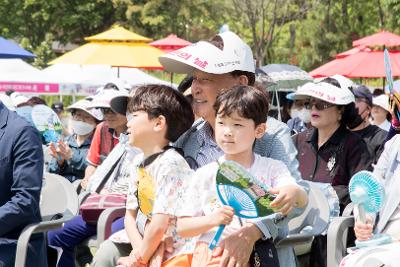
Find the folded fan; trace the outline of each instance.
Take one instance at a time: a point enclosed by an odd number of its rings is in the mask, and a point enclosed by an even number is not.
[[[399,122],[400,120],[400,113],[399,109],[400,103],[400,93],[396,90],[394,90],[392,73],[390,57],[389,58],[389,53],[387,49],[385,49],[384,52],[384,62],[385,68],[386,80],[388,84],[389,92],[390,96],[393,96],[393,99],[389,98],[389,103],[390,111],[391,109]]]

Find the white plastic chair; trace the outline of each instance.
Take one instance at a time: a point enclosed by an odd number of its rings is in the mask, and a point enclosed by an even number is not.
[[[347,235],[349,227],[354,227],[355,222],[355,218],[351,214],[355,204],[351,203],[347,205],[341,217],[335,217],[332,221],[328,228],[327,241],[327,267],[334,267],[338,266],[343,258],[346,254]]]
[[[330,210],[328,201],[322,190],[315,184],[313,182],[305,181],[309,186],[308,204],[304,212],[299,216],[290,220],[288,224],[289,228],[289,234],[284,238],[276,242],[276,247],[293,246],[297,255],[301,255],[310,252],[311,244],[315,236],[322,234],[328,227],[330,215]]]
[[[18,240],[16,254],[15,267],[24,267],[25,265],[27,250],[30,237],[34,233],[41,233],[56,229],[61,228],[65,222],[71,219],[78,214],[79,209],[78,200],[78,196],[72,184],[65,178],[56,174],[45,173],[44,176],[40,202],[40,210],[42,218],[41,222],[28,225],[23,230]]]

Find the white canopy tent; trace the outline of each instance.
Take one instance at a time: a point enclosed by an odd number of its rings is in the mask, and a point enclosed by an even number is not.
[[[119,84],[126,84],[130,86],[153,83],[170,85],[170,83],[159,79],[148,74],[136,68],[116,68],[105,65],[88,65],[64,64],[55,64],[41,71],[50,79],[56,81],[62,84],[75,84],[75,92],[65,92],[65,94],[84,95],[90,95],[94,94],[97,88],[103,86],[109,82],[113,82]]]
[[[59,84],[55,82],[48,79],[42,72],[42,71],[32,66],[21,59],[0,59],[0,91],[14,90],[22,93],[26,93],[34,95],[41,94],[59,94]]]
[[[110,82],[118,84],[125,84],[130,87],[137,85],[154,83],[159,84],[171,85],[170,83],[152,76],[136,68],[116,68],[106,65],[90,65],[62,64],[55,64],[43,70],[37,69],[24,61],[20,59],[0,59],[0,91],[14,90],[19,92],[33,95],[42,94],[71,95],[75,96],[80,95],[84,96],[94,94],[96,89]]]

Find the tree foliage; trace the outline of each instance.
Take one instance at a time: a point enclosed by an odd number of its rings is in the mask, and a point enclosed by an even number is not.
[[[212,37],[224,23],[229,25],[230,29],[236,32],[249,43],[259,64],[278,63],[286,63],[298,65],[308,71],[329,60],[338,53],[350,49],[354,40],[382,29],[400,33],[400,0],[344,0],[340,1],[330,0],[182,0],[38,0],[1,0],[0,9],[0,35],[14,39],[38,55],[35,65],[42,66],[55,55],[51,52],[51,41],[56,40],[65,43],[70,42],[82,44],[85,37],[98,33],[117,23],[147,37],[158,39],[172,33],[194,42]]]

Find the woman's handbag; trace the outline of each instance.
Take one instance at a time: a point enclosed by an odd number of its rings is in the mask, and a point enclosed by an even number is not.
[[[100,215],[105,209],[113,207],[123,207],[126,205],[126,201],[127,197],[123,194],[97,194],[95,193],[88,196],[85,201],[81,204],[80,209],[80,214],[85,222],[92,224],[96,224]]]

